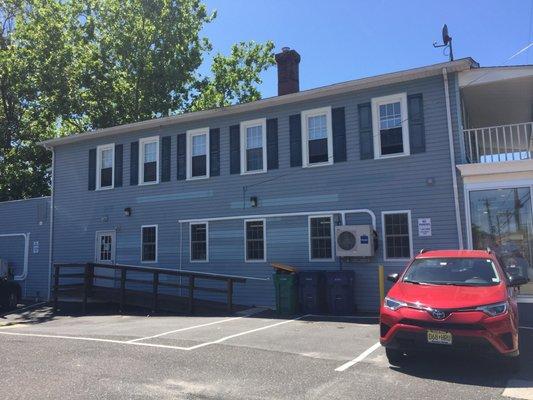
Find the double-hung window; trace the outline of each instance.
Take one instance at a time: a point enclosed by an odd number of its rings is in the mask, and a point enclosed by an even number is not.
[[[209,145],[209,127],[187,131],[187,155],[188,153],[187,162],[187,179],[209,178],[209,159],[208,155]]]
[[[382,158],[405,155],[410,155],[409,143],[407,97],[405,93],[399,94],[372,99],[373,128],[374,148],[374,158]]]
[[[410,211],[387,211],[382,213],[382,217],[384,249],[384,260],[401,260],[410,259],[412,256],[412,244],[411,221],[411,216]]]
[[[142,242],[141,249],[141,262],[157,262],[157,255],[158,225],[149,225],[147,226],[142,226],[141,231],[141,238]]]
[[[97,151],[97,189],[110,189],[114,187],[114,144],[108,144],[104,145],[98,146]]]
[[[331,107],[325,107],[325,108],[303,111],[301,115],[302,121],[302,143],[303,167],[332,164],[333,160],[332,126],[331,113]]]
[[[241,174],[265,172],[267,169],[266,144],[266,118],[254,120],[240,123],[241,139]]]
[[[265,226],[265,219],[258,219],[256,220],[245,220],[245,260],[247,262],[255,262],[266,261],[266,249]]]
[[[190,258],[191,262],[197,262],[208,261],[208,227],[207,223],[190,223]]]
[[[139,159],[139,168],[140,184],[154,184],[159,182],[159,137],[150,137],[148,138],[144,138],[139,141],[140,146]]]
[[[309,231],[310,261],[333,260],[333,233],[332,216],[314,216],[309,218]]]

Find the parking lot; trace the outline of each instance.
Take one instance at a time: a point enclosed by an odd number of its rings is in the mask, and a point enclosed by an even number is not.
[[[98,312],[86,316],[66,315],[52,316],[46,306],[34,310],[22,311],[12,324],[0,327],[2,398],[19,399],[72,397],[89,398],[280,399],[284,398],[321,399],[362,398],[367,399],[434,398],[438,394],[438,399],[500,399],[503,395],[518,398],[533,398],[533,330],[527,326],[522,329],[522,371],[514,376],[495,362],[458,356],[416,358],[401,368],[390,368],[383,349],[378,345],[379,328],[376,317],[331,317],[304,315],[289,319],[278,319],[267,309],[250,309],[235,315],[173,316],[148,316],[138,313],[121,315]]]

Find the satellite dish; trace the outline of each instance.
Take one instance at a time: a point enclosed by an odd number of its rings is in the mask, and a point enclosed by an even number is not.
[[[451,39],[451,38],[448,33],[448,28],[446,24],[445,23],[442,29],[442,39],[444,44],[447,45],[448,45]]]

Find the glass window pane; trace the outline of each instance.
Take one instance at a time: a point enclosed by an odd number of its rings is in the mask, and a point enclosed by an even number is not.
[[[521,188],[512,188],[471,191],[469,195],[470,199],[470,212],[473,249],[485,249],[489,247],[497,253],[507,272],[512,275],[518,275],[533,279],[533,220],[530,189],[528,186]],[[533,294],[533,282],[521,287],[521,294]]]
[[[196,135],[192,136],[192,156],[206,155],[206,135],[204,134],[202,135]]]
[[[332,257],[331,228],[331,217],[317,217],[310,219],[310,233],[311,259],[329,259]]]
[[[408,213],[397,213],[395,214],[387,214],[384,216],[385,230],[385,242],[386,258],[410,258],[411,254],[410,249],[409,224]]]
[[[327,138],[327,119],[325,114],[321,115],[308,117],[308,136],[309,140],[314,140]]]
[[[106,149],[101,152],[101,168],[110,168],[112,167],[113,157],[113,150],[111,149]]]
[[[264,251],[264,225],[263,221],[246,221],[246,260],[262,260],[265,258]]]
[[[142,227],[142,252],[141,257],[142,261],[156,261],[156,227]]]
[[[157,142],[152,142],[148,143],[144,143],[144,163],[151,162],[155,162],[157,159]]]
[[[191,260],[198,261],[207,260],[207,229],[205,224],[191,224]]]
[[[262,143],[262,125],[257,125],[259,126],[255,126],[246,128],[246,148],[249,149],[262,148],[263,144]]]

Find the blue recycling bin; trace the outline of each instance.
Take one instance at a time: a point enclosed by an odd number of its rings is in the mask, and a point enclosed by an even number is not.
[[[322,271],[301,271],[299,274],[299,297],[300,309],[303,313],[310,314],[316,314],[326,312],[326,292],[325,277]]]
[[[355,308],[354,301],[354,289],[355,275],[353,271],[329,271],[325,273],[326,278],[327,304],[328,312],[335,315],[349,315],[353,313]]]

